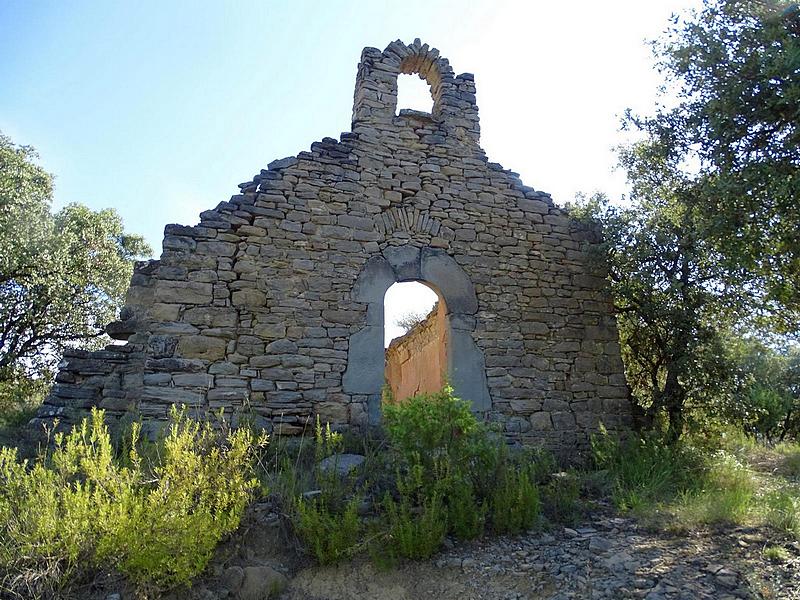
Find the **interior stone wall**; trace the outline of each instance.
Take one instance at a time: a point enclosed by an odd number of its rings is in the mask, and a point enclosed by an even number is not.
[[[446,307],[440,300],[427,316],[403,335],[392,340],[385,353],[385,381],[391,392],[391,400],[398,403],[414,395],[437,392],[443,388],[447,379],[447,334],[448,328]]]
[[[106,408],[110,419],[133,413],[156,425],[166,419],[171,406],[184,403],[199,414],[222,409],[233,418],[245,413],[262,426],[289,434],[301,431],[315,416],[341,427],[361,428],[380,421],[379,397],[370,378],[383,379],[382,292],[395,281],[420,280],[432,284],[447,302],[451,332],[448,372],[481,417],[500,423],[509,440],[544,445],[565,456],[584,448],[601,420],[610,431],[625,431],[630,419],[615,322],[604,276],[588,254],[597,234],[569,218],[547,194],[522,184],[518,175],[489,160],[481,148],[474,76],[455,73],[438,51],[416,41],[409,45],[394,41],[384,51],[365,47],[357,69],[352,128],[338,139],[324,138],[296,156],[275,161],[240,186],[240,192],[201,215],[197,226],[167,225],[160,259],[137,265],[121,320],[108,326],[111,335],[128,343],[101,353],[66,355],[56,385],[38,415],[38,423],[57,417],[68,425],[94,406]],[[397,75],[415,72],[430,84],[434,102],[431,114],[396,110]],[[375,339],[382,350],[374,357]]]

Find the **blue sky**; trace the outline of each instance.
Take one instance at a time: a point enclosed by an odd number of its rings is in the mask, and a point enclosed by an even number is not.
[[[347,2],[334,0],[314,2],[61,2],[2,0],[0,10],[0,129],[17,142],[37,147],[44,167],[56,175],[56,205],[78,200],[94,208],[113,206],[122,214],[128,230],[145,234],[158,253],[163,226],[169,222],[194,223],[199,213],[236,193],[236,187],[272,160],[307,149],[313,141],[349,130],[354,78],[362,46],[384,47],[390,40],[420,38],[441,50],[457,71],[475,73],[482,124],[482,141],[491,159],[521,173],[527,184],[551,192],[558,201],[567,201],[579,190],[605,189],[613,193],[623,191],[620,175],[610,175],[620,113],[627,106],[647,109],[659,79],[652,71],[650,53],[644,42],[664,29],[668,15],[691,2],[471,2]]]
[[[56,175],[55,207],[77,200],[94,208],[114,207],[120,212],[129,231],[144,234],[158,255],[165,223],[196,224],[198,214],[237,193],[237,186],[274,159],[299,153],[314,141],[349,130],[356,66],[363,46],[383,47],[396,38],[409,42],[418,37],[440,50],[457,72],[475,73],[484,147],[490,159],[520,173],[527,184],[552,193],[557,202],[567,202],[578,191],[602,189],[616,196],[625,190],[621,175],[612,173],[620,114],[627,106],[646,111],[652,104],[658,80],[646,42],[665,28],[669,14],[697,3],[691,0],[642,2],[638,0],[551,2],[405,0],[401,2],[293,1],[289,2],[61,1],[1,0],[0,5],[0,129],[18,143],[35,145],[45,168]]]

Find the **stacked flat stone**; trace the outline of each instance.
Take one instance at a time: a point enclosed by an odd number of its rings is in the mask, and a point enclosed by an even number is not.
[[[186,404],[199,414],[222,410],[235,419],[244,414],[276,433],[295,434],[319,417],[339,427],[360,430],[380,420],[380,386],[383,377],[382,292],[395,281],[421,279],[436,287],[448,307],[454,347],[450,374],[457,390],[486,418],[500,423],[510,441],[544,445],[565,457],[584,449],[601,421],[610,431],[626,431],[630,417],[616,328],[605,277],[589,256],[598,234],[571,219],[544,193],[523,185],[518,175],[488,161],[479,144],[479,124],[473,75],[456,75],[440,53],[416,40],[410,45],[395,41],[383,51],[366,47],[358,67],[351,132],[313,143],[309,152],[272,162],[228,201],[202,213],[196,226],[167,225],[160,260],[137,264],[121,321],[109,326],[109,333],[128,342],[99,353],[71,353],[37,419],[73,422],[94,405],[106,407],[117,417],[131,412],[153,423],[163,422],[173,404]],[[396,110],[398,74],[417,73],[430,84],[434,102],[431,114]]]

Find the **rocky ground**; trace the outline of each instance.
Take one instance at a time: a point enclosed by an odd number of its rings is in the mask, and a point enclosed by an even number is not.
[[[757,528],[704,529],[687,533],[671,533],[642,526],[634,519],[616,516],[609,507],[601,504],[575,528],[556,527],[523,535],[453,544],[429,561],[404,563],[389,569],[378,569],[366,558],[334,567],[317,567],[290,552],[291,542],[275,543],[281,529],[267,507],[255,514],[249,531],[224,563],[218,562],[215,575],[193,589],[190,596],[197,599],[235,598],[261,600],[269,595],[286,600],[427,600],[617,599],[642,598],[648,600],[687,599],[800,599],[800,543],[788,540],[782,542],[791,557],[785,561],[772,563],[762,554],[766,545],[776,543],[773,534]],[[258,520],[266,520],[267,527],[258,527]]]
[[[800,598],[800,543],[787,543],[793,559],[780,565],[770,563],[763,557],[764,537],[758,530],[702,531],[677,536],[645,531],[632,519],[597,515],[582,526],[455,546],[427,563],[406,565],[389,572],[378,572],[368,563],[327,569],[307,568],[297,574],[282,597],[288,600],[369,598],[420,599],[446,598],[499,600],[548,599],[644,598],[648,600],[671,599]]]

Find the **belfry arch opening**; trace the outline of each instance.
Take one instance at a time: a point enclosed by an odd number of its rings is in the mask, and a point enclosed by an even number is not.
[[[397,97],[396,114],[399,115],[401,110],[406,109],[432,114],[433,110],[434,101],[430,85],[425,79],[418,74],[410,74],[400,73],[397,78]]]
[[[443,297],[432,286],[420,281],[397,282],[389,287],[384,297],[384,310],[385,384],[383,402],[400,402],[414,395],[440,391],[447,381],[448,359],[448,311]]]

